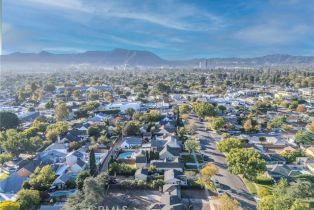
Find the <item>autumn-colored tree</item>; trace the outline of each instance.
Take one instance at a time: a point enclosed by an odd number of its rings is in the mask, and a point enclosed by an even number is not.
[[[202,176],[208,179],[212,177],[212,176],[218,172],[218,170],[217,166],[212,163],[209,163],[203,167],[200,172]]]
[[[64,102],[62,102],[58,104],[55,108],[55,116],[57,121],[60,121],[64,120],[68,117],[68,113],[66,105]]]
[[[235,199],[230,197],[226,194],[222,194],[224,195],[219,196],[218,201],[220,205],[219,208],[221,210],[234,210],[238,208],[239,206],[239,202]]]
[[[308,125],[308,129],[312,132],[314,132],[314,121]]]
[[[296,109],[296,112],[300,112],[301,113],[306,112],[306,107],[304,105],[300,104],[299,104]]]
[[[244,130],[247,132],[249,132],[253,130],[252,120],[250,119],[248,119],[248,121],[247,119],[243,125]]]
[[[189,115],[187,114],[183,114],[182,116],[181,114],[181,119],[186,121],[187,120],[189,119]]]

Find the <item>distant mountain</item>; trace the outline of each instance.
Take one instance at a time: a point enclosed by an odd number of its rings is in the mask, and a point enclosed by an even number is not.
[[[18,52],[6,55],[2,55],[1,58],[2,64],[13,64],[18,65],[24,63],[32,63],[47,64],[52,63],[60,65],[68,64],[69,65],[88,64],[102,66],[120,66],[125,65],[134,67],[138,66],[157,67],[165,66],[174,67],[199,67],[203,68],[218,67],[249,67],[262,66],[302,64],[307,64],[314,65],[314,56],[297,56],[278,54],[264,56],[251,58],[205,58],[185,60],[166,60],[149,51],[132,50],[120,49],[115,49],[111,51],[88,51],[83,53],[63,54],[55,54],[44,51],[37,53],[22,53]]]
[[[115,49],[111,51],[87,51],[83,53],[67,54],[55,54],[44,51],[37,53],[14,53],[7,55],[2,55],[2,61],[12,63],[29,62],[36,63],[34,62],[45,63],[64,63],[71,64],[88,63],[95,64],[112,66],[117,65],[122,65],[127,64],[133,66],[158,66],[163,65],[168,63],[168,61],[163,59],[156,55],[148,51],[131,50],[119,49]]]

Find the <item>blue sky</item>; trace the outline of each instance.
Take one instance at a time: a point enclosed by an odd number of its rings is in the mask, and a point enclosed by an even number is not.
[[[309,0],[205,0],[201,1],[157,0],[113,0],[109,1],[103,0],[3,0],[2,34],[3,46],[3,54],[19,51],[24,52],[38,52],[42,50],[58,53],[65,53],[82,52],[88,50],[110,50],[116,48],[121,48],[143,50],[149,50],[164,58],[173,59],[179,59],[201,57],[248,57],[279,53],[298,55],[314,55],[314,2]]]

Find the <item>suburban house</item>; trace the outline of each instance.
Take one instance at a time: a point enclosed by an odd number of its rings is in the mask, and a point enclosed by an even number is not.
[[[175,169],[172,169],[165,171],[164,176],[164,180],[165,184],[174,184],[183,185],[187,185],[187,179],[185,175],[183,175],[182,171],[180,171]]]
[[[143,168],[147,167],[147,162],[148,164],[147,157],[144,155],[139,155],[141,156],[137,156],[135,160],[136,167],[139,168]]]
[[[141,147],[142,143],[142,138],[138,137],[124,137],[123,139],[123,143],[121,144],[121,148],[127,148],[125,149],[130,148]]]

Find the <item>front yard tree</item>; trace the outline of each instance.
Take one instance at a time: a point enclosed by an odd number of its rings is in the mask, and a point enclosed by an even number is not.
[[[127,136],[135,136],[139,135],[140,131],[140,124],[138,122],[132,121],[128,121],[130,122],[127,122],[125,126],[123,128],[123,134]]]
[[[232,149],[227,155],[226,157],[228,169],[230,171],[234,174],[238,175],[242,175],[246,178],[250,180],[254,180],[258,174],[264,172],[265,170],[266,165],[265,161],[261,158],[260,154],[251,149]]]
[[[100,135],[100,129],[98,127],[92,126],[87,129],[87,133],[89,137],[93,137],[98,138]]]
[[[209,123],[210,127],[214,130],[220,130],[222,127],[223,129],[223,127],[225,123],[223,118],[219,117],[214,117],[213,119],[212,117]]]
[[[193,109],[196,114],[199,118],[203,118],[207,116],[211,116],[215,115],[215,108],[211,103],[207,102],[197,102],[193,104]]]
[[[224,139],[220,141],[216,144],[217,148],[220,152],[226,153],[230,152],[231,149],[238,148],[242,148],[243,146],[243,144],[241,140],[236,138],[227,138],[225,139]]]
[[[249,119],[245,121],[243,125],[244,130],[247,132],[251,132],[253,129],[252,121],[253,120]]]
[[[126,114],[131,117],[132,117],[135,112],[136,111],[132,108],[129,108],[125,110],[125,114]]]
[[[188,114],[190,111],[191,110],[189,105],[185,104],[179,106],[179,110],[180,114]]]
[[[16,128],[19,124],[19,120],[16,114],[9,112],[5,111],[1,111],[0,114],[0,130],[12,129]]]
[[[282,179],[274,185],[273,189],[270,195],[267,195],[261,198],[257,205],[257,209],[260,210],[278,209],[283,210],[311,210],[310,202],[306,202],[313,197],[314,189],[313,185],[311,182],[300,180],[293,182],[288,183],[287,181]]]
[[[295,134],[294,139],[297,144],[308,144],[310,145],[314,143],[314,132],[306,131],[299,131]]]
[[[81,171],[77,176],[75,181],[76,183],[77,188],[80,190],[82,190],[84,182],[85,179],[90,176],[90,173],[87,171]]]
[[[68,116],[68,111],[65,103],[64,102],[60,102],[55,108],[55,116],[57,121],[60,121],[65,120]]]
[[[34,173],[30,175],[30,177],[28,181],[29,186],[33,189],[41,191],[45,191],[49,189],[52,183],[55,179],[56,177],[55,173],[49,164],[41,168],[37,167],[34,172]]]
[[[223,113],[224,113],[224,112],[226,109],[226,107],[222,105],[220,105],[217,107],[220,112]]]
[[[226,194],[224,194],[218,197],[218,201],[220,205],[219,207],[221,207],[218,209],[225,210],[233,210],[238,209],[239,205],[239,203],[236,199],[232,198]]]
[[[184,144],[185,149],[189,151],[190,152],[194,151],[198,151],[200,150],[200,146],[199,142],[194,139],[189,139],[185,141]]]
[[[96,177],[89,177],[85,179],[84,184],[81,191],[78,191],[74,196],[70,196],[67,200],[63,208],[64,209],[69,210],[88,209],[92,206],[101,206],[103,203],[106,195],[105,194],[105,190],[107,187],[108,179],[108,175],[103,173],[104,174],[100,174]]]
[[[212,163],[208,163],[210,164],[205,165],[201,170],[200,172],[203,177],[209,180],[210,178],[218,172],[218,170],[217,166]]]
[[[40,195],[39,191],[35,190],[31,190],[21,189],[17,194],[17,202],[19,203],[21,210],[37,210],[40,206],[41,198],[40,200]]]

